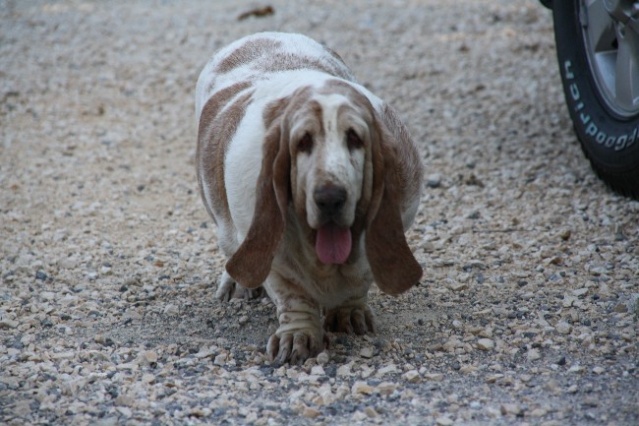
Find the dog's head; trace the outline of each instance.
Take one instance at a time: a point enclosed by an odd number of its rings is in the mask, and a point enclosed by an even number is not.
[[[319,89],[308,87],[297,90],[292,96],[272,102],[263,113],[266,129],[262,167],[258,181],[255,210],[252,224],[246,238],[227,264],[227,271],[242,285],[251,288],[259,286],[267,276],[285,228],[290,205],[305,235],[313,246],[318,260],[325,264],[346,264],[360,254],[357,249],[360,236],[364,233],[366,255],[378,286],[387,293],[399,294],[417,283],[423,273],[405,241],[400,204],[406,191],[419,191],[420,182],[403,182],[397,167],[412,167],[402,156],[407,154],[408,134],[390,110],[379,113],[362,93],[350,84],[332,79]]]

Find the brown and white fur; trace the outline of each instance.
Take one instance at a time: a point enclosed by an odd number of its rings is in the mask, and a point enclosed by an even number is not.
[[[361,334],[374,331],[373,316],[367,304],[367,293],[373,280],[383,292],[395,295],[405,291],[420,281],[422,270],[409,249],[404,234],[413,221],[419,205],[423,173],[418,151],[399,117],[391,107],[355,81],[353,75],[337,54],[303,35],[268,32],[242,38],[219,51],[202,70],[196,88],[196,112],[198,124],[197,175],[204,204],[217,225],[218,244],[228,259],[215,296],[226,301],[238,290],[263,287],[276,305],[280,328],[268,339],[267,352],[275,362],[301,362],[323,350],[326,330]]]

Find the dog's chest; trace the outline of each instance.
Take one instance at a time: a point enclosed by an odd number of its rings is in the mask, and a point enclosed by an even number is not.
[[[340,265],[324,265],[317,261],[313,248],[309,245],[297,243],[285,244],[288,248],[277,256],[272,266],[288,281],[302,288],[317,302],[324,307],[329,308],[341,305],[349,300],[360,298],[366,294],[373,281],[373,276],[365,256],[359,256],[351,263]],[[357,252],[362,253],[363,249],[362,244],[358,244]]]

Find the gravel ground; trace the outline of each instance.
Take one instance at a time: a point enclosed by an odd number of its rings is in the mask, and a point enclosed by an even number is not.
[[[639,425],[637,324],[639,293],[639,203],[614,195],[593,175],[577,144],[563,102],[555,55],[550,13],[535,1],[487,0],[271,1],[274,15],[236,19],[257,4],[234,1],[0,1],[0,424],[439,424]],[[266,29],[303,32],[338,50],[363,83],[402,112],[423,152],[427,177],[421,211],[408,240],[426,271],[420,285],[397,299],[372,291],[379,329],[375,336],[332,335],[330,349],[300,366],[270,366],[263,353],[267,337],[276,327],[274,307],[267,299],[219,304],[212,296],[224,263],[216,247],[215,230],[199,198],[194,169],[195,134],[193,96],[197,75],[214,50],[243,35]]]

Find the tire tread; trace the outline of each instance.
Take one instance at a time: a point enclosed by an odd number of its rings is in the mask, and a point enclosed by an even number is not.
[[[590,163],[591,167],[598,177],[612,190],[622,195],[639,201],[639,167],[626,173],[616,173],[611,171],[599,164],[597,160],[592,158],[588,151],[587,146],[584,142],[578,131],[575,128],[575,133],[579,141],[582,151]]]

